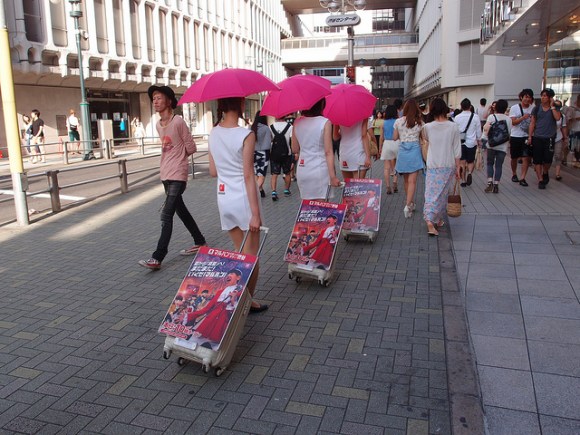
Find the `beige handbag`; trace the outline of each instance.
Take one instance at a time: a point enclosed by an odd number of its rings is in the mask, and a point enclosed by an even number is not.
[[[462,210],[462,203],[460,189],[459,180],[456,179],[455,182],[452,194],[448,195],[447,213],[449,217],[457,217],[461,216]]]

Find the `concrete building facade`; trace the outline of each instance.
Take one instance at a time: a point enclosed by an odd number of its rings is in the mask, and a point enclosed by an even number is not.
[[[80,91],[79,68],[83,68],[94,138],[98,119],[112,119],[115,137],[129,136],[130,130],[120,131],[121,118],[128,123],[135,117],[140,117],[148,135],[154,136],[151,107],[146,92],[151,84],[169,85],[180,95],[203,74],[228,67],[257,69],[277,82],[286,76],[280,55],[280,40],[290,35],[289,23],[281,2],[265,0],[82,0],[82,35],[83,65],[79,65],[75,40],[74,21],[70,16],[71,6],[67,0],[16,0],[5,2],[18,114],[26,114],[37,108],[46,124],[47,142],[54,142],[66,134],[65,119],[71,107],[79,113]],[[213,119],[210,104],[183,105],[183,114],[193,133],[203,134],[209,132]],[[257,109],[258,101],[247,105],[248,116]],[[0,131],[0,143],[4,142],[4,127]]]
[[[441,96],[453,107],[458,107],[462,98],[469,98],[475,106],[481,97],[490,101],[501,98],[511,101],[517,100],[518,93],[524,88],[539,89],[542,83],[543,65],[541,60],[533,59],[518,61],[509,58],[481,54],[480,43],[481,17],[485,7],[485,0],[417,0],[414,24],[419,34],[419,56],[416,67],[411,67],[407,76],[409,88],[407,96],[423,100]]]

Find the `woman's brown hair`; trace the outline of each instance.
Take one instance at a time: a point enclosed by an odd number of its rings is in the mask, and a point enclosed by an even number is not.
[[[417,103],[414,99],[409,99],[405,104],[403,110],[403,115],[406,119],[406,124],[407,128],[412,128],[423,123],[422,120],[422,114],[420,109]]]
[[[242,103],[244,99],[243,97],[233,97],[227,98],[218,99],[217,116],[217,120],[214,126],[217,126],[222,119],[224,113],[231,111],[237,111],[238,115],[238,118],[243,118],[242,107]]]

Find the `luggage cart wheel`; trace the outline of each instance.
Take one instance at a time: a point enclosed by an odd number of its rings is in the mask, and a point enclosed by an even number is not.
[[[319,280],[319,284],[324,287],[328,287],[329,285],[329,280]]]
[[[185,365],[186,361],[183,357],[179,357],[177,361],[177,363],[180,367],[181,366]]]
[[[203,364],[202,367],[202,371],[207,374],[209,372],[209,368],[210,368],[209,364]]]
[[[226,369],[227,368],[221,367],[216,367],[215,372],[215,376],[218,377],[222,375]]]
[[[302,281],[302,277],[298,276],[296,276],[295,281],[296,279],[296,283],[300,283]]]
[[[167,360],[168,359],[170,358],[171,353],[172,352],[168,350],[164,350],[163,353],[163,358]]]
[[[294,279],[294,275],[291,273],[289,273],[288,276],[290,280]]]
[[[345,235],[344,238],[345,241],[348,241],[349,240],[349,236],[347,235]]]

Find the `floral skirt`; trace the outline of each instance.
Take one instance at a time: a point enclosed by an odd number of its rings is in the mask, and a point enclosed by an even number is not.
[[[428,168],[426,173],[425,190],[425,198],[423,215],[425,220],[436,224],[445,217],[447,204],[448,193],[454,178],[455,172],[455,167],[448,168]]]

